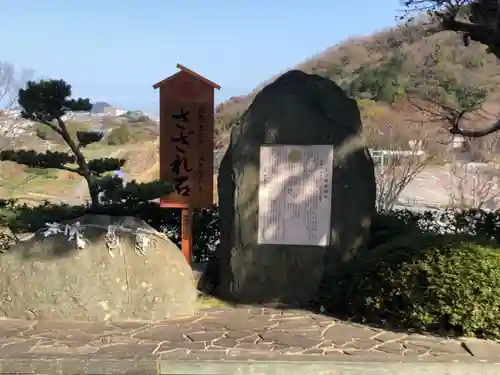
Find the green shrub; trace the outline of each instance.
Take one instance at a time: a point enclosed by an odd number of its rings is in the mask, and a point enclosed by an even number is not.
[[[37,137],[43,140],[48,141],[60,145],[66,145],[62,137],[44,124],[36,124],[34,129]],[[70,135],[72,139],[77,139],[76,136],[77,131],[85,131],[89,130],[89,124],[84,122],[68,120],[66,123],[66,126]]]
[[[391,241],[396,237],[405,234],[411,234],[417,231],[421,231],[419,226],[419,222],[422,218],[420,215],[408,210],[402,210],[398,211],[389,211],[379,212],[374,218],[372,222],[371,231],[370,248],[372,249],[380,245]]]
[[[388,243],[354,257],[329,284],[331,286],[323,292],[323,303],[326,310],[368,323],[393,327],[412,328],[417,330],[480,337],[500,337],[500,254],[498,248],[490,243],[476,243],[477,238],[453,235],[438,235],[427,233],[419,234],[399,236]]]
[[[51,172],[50,170],[42,168],[32,167],[26,167],[24,170],[24,172],[29,174],[33,174],[37,176],[49,176]]]
[[[133,141],[133,135],[131,130],[128,126],[124,125],[120,125],[114,129],[110,132],[107,138],[107,143],[110,145],[121,145],[125,144],[130,143]]]
[[[137,123],[133,124],[122,124],[113,129],[109,134],[107,138],[107,143],[110,145],[120,145],[132,143],[137,143],[145,141],[151,141],[157,139],[157,137],[152,128],[152,127],[147,124],[141,123]]]

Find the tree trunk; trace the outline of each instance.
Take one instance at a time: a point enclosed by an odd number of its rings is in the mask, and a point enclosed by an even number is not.
[[[85,179],[87,183],[89,189],[89,193],[91,198],[91,207],[95,208],[99,206],[99,198],[98,200],[99,189],[95,183],[87,162],[79,147],[70,136],[66,126],[62,119],[58,118],[58,124],[61,131],[60,134],[75,155],[81,174]]]
[[[100,205],[99,200],[98,193],[99,195],[99,190],[97,186],[94,182],[92,176],[89,175],[84,177],[87,183],[91,200],[91,208],[94,209],[98,207]]]

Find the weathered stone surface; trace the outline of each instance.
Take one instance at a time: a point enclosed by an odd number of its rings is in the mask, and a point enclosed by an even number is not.
[[[290,71],[263,89],[232,131],[230,144],[222,160],[218,177],[221,241],[214,260],[208,267],[201,284],[214,289],[220,297],[245,303],[278,303],[301,306],[316,302],[320,283],[355,252],[366,244],[370,223],[375,210],[375,183],[373,162],[360,136],[362,126],[358,107],[355,100],[349,98],[334,82],[316,75],[309,75],[299,71]],[[332,145],[335,151],[333,170],[331,220],[331,245],[325,248],[312,246],[257,245],[260,148],[264,145]]]
[[[79,222],[83,226],[87,225],[83,233],[88,242],[84,249],[77,249],[74,241],[68,242],[68,238],[62,233],[45,237],[40,230],[33,238],[14,247],[8,253],[0,255],[0,316],[24,319],[122,320],[129,319],[161,319],[172,316],[195,314],[197,293],[191,270],[178,248],[164,236],[140,220],[132,217],[113,217],[101,215],[87,215],[67,223]],[[135,252],[135,236],[131,233],[116,231],[121,247],[108,251],[105,241],[108,225],[116,225],[133,230],[142,229],[154,234],[151,238],[156,241],[156,246],[148,248],[144,256]]]

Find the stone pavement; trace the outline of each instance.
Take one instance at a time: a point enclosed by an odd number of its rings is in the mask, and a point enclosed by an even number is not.
[[[479,363],[499,364],[495,369],[500,373],[500,342],[471,339],[446,339],[415,334],[391,332],[347,323],[321,315],[300,311],[240,307],[202,310],[197,316],[153,322],[72,322],[9,320],[0,320],[0,373],[58,373],[129,373],[134,369],[134,374],[140,373],[137,366],[149,364],[147,373],[157,373],[159,367],[154,364],[158,359],[177,362],[182,361],[257,361],[274,362],[279,361],[345,363],[440,363],[444,364],[459,363],[473,364],[477,367]],[[100,359],[108,368],[89,370],[88,363],[98,364]],[[72,363],[76,368],[63,369],[64,363]],[[120,363],[128,363],[127,367],[121,367]],[[113,362],[113,370],[108,369]]]

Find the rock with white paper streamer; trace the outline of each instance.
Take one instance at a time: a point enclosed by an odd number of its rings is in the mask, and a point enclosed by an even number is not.
[[[168,238],[139,219],[132,217],[114,217],[103,215],[86,215],[77,219],[61,223],[46,223],[46,227],[37,232],[34,237],[13,247],[6,253],[0,255],[0,291],[3,302],[0,306],[0,314],[10,318],[96,320],[144,319],[153,320],[180,315],[190,315],[195,313],[197,292],[194,283],[192,271],[178,248]]]

